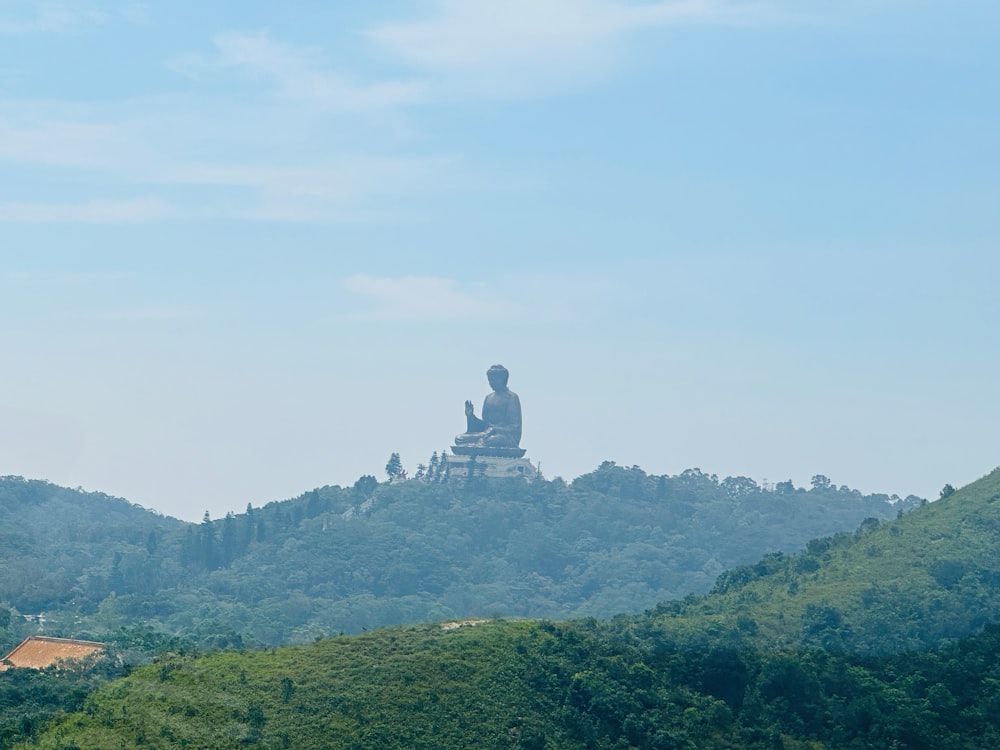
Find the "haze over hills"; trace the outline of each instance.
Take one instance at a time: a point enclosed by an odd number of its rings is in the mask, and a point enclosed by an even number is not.
[[[448,479],[442,472],[426,481],[381,483],[364,476],[351,488],[326,487],[238,515],[194,525],[156,515],[121,500],[11,477],[0,480],[0,602],[22,614],[45,613],[44,631],[56,635],[95,637],[139,621],[210,647],[308,642],[316,637],[380,626],[465,617],[508,616],[562,618],[638,612],[661,601],[706,592],[724,569],[754,562],[767,552],[793,552],[814,538],[856,528],[866,519],[887,519],[919,504],[919,499],[862,494],[817,475],[809,491],[785,483],[764,487],[745,477],[719,479],[693,468],[675,476],[658,476],[608,463],[566,485],[562,480],[510,481]],[[0,633],[9,643],[25,632],[24,627]]]
[[[858,531],[811,543],[799,555],[768,555],[754,565],[733,569],[719,579],[714,592],[609,621],[471,621],[390,629],[274,651],[169,658],[100,689],[88,702],[86,711],[67,718],[40,738],[37,747],[143,747],[436,748],[628,749],[791,750],[886,748],[982,749],[1000,744],[1000,590],[995,539],[1000,525],[1000,469],[943,499],[884,522],[868,521]]]

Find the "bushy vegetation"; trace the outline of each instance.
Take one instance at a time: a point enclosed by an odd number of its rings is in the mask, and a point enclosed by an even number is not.
[[[563,622],[498,620],[403,627],[317,641],[313,645],[257,651],[233,650],[199,657],[179,652],[104,686],[84,701],[82,710],[59,720],[31,746],[45,748],[435,748],[534,748],[540,750],[715,750],[799,750],[883,748],[966,750],[1000,745],[1000,591],[994,533],[1000,526],[1000,469],[981,480],[891,521],[866,520],[854,531],[815,540],[797,555],[770,554],[720,575],[711,594],[661,604],[645,614]],[[612,477],[632,477],[631,470],[614,471]]]
[[[866,520],[856,531],[810,541],[803,552],[795,556],[769,555],[754,565],[734,568],[719,577],[712,596],[659,604],[657,626],[673,634],[707,642],[750,637],[760,644],[806,644],[834,651],[878,653],[912,651],[939,646],[977,632],[1000,616],[1000,549],[996,544],[1000,527],[1000,468],[979,480],[890,523]]]
[[[416,750],[482,749],[593,750],[730,750],[907,748],[932,750],[995,747],[1000,739],[1000,627],[944,649],[903,656],[858,657],[811,649],[763,651],[751,647],[690,649],[662,638],[626,639],[595,623],[496,622],[445,630],[436,625],[394,629],[268,652],[224,653],[196,659],[180,657],[145,667],[95,693],[81,712],[66,718],[37,741],[38,748],[225,748],[230,747]]]
[[[720,573],[774,551],[793,552],[815,537],[857,527],[866,517],[889,518],[920,500],[861,494],[817,476],[808,492],[785,482],[771,488],[744,477],[718,478],[693,469],[676,476],[658,476],[608,463],[572,482],[451,478],[438,460],[417,481],[380,482],[364,476],[352,488],[323,487],[296,498],[193,524],[172,520],[112,498],[9,477],[0,481],[0,599],[21,614],[45,612],[47,633],[93,637],[133,622],[157,622],[167,632],[183,635],[210,649],[313,641],[316,637],[380,626],[473,616],[582,617],[641,611],[663,600],[708,591]],[[8,633],[10,642],[33,628],[23,623]]]
[[[85,698],[104,681],[92,668],[68,671],[52,669],[40,671],[29,669],[15,669],[0,673],[0,748],[10,748],[15,742],[32,739],[50,722],[68,712],[76,711],[82,708]]]
[[[147,627],[135,626],[108,635],[105,650],[99,655],[84,661],[62,664],[42,670],[26,669],[10,669],[0,673],[0,750],[6,750],[18,741],[33,740],[52,721],[68,713],[82,709],[87,696],[106,682],[127,675],[136,667],[167,655],[173,656],[194,654],[191,645],[179,639],[164,636]]]

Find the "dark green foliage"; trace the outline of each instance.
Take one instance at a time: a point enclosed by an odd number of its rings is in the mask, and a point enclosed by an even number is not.
[[[84,712],[50,731],[37,746],[54,749],[71,740],[84,747],[133,747],[149,744],[158,747],[216,748],[259,743],[262,747],[427,749],[468,748],[570,748],[667,747],[668,739],[683,737],[695,747],[722,748],[717,733],[732,727],[732,713],[722,702],[671,682],[646,663],[643,650],[604,638],[595,626],[496,622],[455,628],[421,627],[325,641],[303,649],[283,649],[275,653],[224,654],[205,659],[178,661],[169,681],[161,681],[157,669],[143,669],[92,696]],[[296,689],[289,695],[283,674],[296,673]]]
[[[355,482],[353,489],[356,495],[364,498],[368,498],[374,493],[378,486],[378,483],[374,476],[368,475],[364,475]]]
[[[389,482],[396,482],[406,480],[406,472],[403,468],[399,453],[392,453],[389,460],[386,465],[385,470]]]
[[[87,696],[107,681],[127,675],[137,666],[168,655],[194,654],[191,645],[183,640],[158,633],[149,627],[137,626],[118,631],[107,638],[105,652],[101,657],[64,668],[52,668],[44,670],[12,669],[0,673],[0,750],[5,750],[20,741],[35,738],[54,720],[70,712],[82,710]]]
[[[165,665],[170,679],[160,679],[165,667],[152,665],[103,688],[87,700],[83,711],[62,721],[39,738],[36,747],[136,748],[215,748],[243,746],[348,749],[543,748],[547,750],[658,750],[664,748],[729,750],[902,748],[960,750],[994,747],[1000,736],[1000,629],[993,625],[977,636],[938,650],[877,658],[841,655],[813,649],[762,651],[751,647],[690,649],[645,629],[649,618],[622,618],[610,626],[598,623],[492,622],[446,630],[436,626],[395,629],[272,652],[228,653],[195,659],[175,657]],[[288,673],[297,675],[294,690],[288,689]]]
[[[9,748],[16,742],[37,736],[51,720],[67,712],[77,711],[81,708],[86,697],[100,682],[99,678],[88,672],[58,674],[53,670],[43,672],[17,669],[0,673],[0,748]]]
[[[654,476],[609,462],[572,482],[450,478],[447,460],[435,454],[423,480],[379,484],[372,476],[361,477],[351,488],[323,487],[286,501],[189,524],[157,516],[124,502],[16,479],[0,479],[0,494],[10,501],[1,508],[17,519],[0,552],[11,564],[0,568],[0,597],[22,612],[47,612],[47,632],[64,635],[99,634],[133,621],[156,622],[211,649],[307,641],[330,633],[444,618],[494,615],[543,617],[604,616],[647,608],[662,600],[707,591],[723,570],[752,563],[773,550],[792,552],[812,537],[854,527],[865,517],[893,517],[900,506],[885,496],[868,496],[829,484],[808,492],[786,487],[778,494],[742,476],[720,480],[693,468],[677,476]],[[767,561],[752,565],[752,578],[763,574]]]

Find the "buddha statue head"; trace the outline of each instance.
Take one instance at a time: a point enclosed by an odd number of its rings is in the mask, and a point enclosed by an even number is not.
[[[509,378],[509,371],[503,365],[495,364],[488,369],[487,374],[488,382],[493,390],[502,390],[506,388]]]

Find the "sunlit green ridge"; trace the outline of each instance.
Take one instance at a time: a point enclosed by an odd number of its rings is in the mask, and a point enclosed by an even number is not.
[[[1000,550],[997,545],[1000,520],[1000,469],[946,497],[887,523],[867,522],[857,532],[811,541],[804,552],[793,557],[769,556],[755,566],[744,566],[722,574],[712,595],[692,602],[661,605],[660,625],[670,632],[696,638],[739,634],[765,645],[814,644],[832,648],[873,652],[895,652],[930,646],[977,632],[988,622],[997,621],[1000,608]]]

